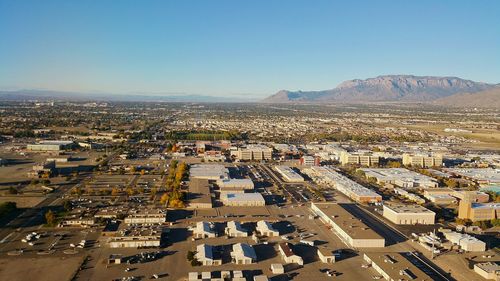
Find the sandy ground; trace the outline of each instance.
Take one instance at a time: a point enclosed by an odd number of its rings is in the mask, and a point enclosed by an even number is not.
[[[36,258],[9,257],[0,259],[0,275],[2,280],[19,281],[31,280],[42,281],[58,281],[69,280],[80,265],[83,257],[70,257],[58,258],[54,257]]]

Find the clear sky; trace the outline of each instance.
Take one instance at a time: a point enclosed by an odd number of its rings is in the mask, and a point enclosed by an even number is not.
[[[176,93],[218,95],[250,95],[261,98],[282,89],[297,90],[319,90],[333,88],[344,80],[390,74],[403,74],[457,76],[478,81],[500,83],[500,1],[419,0],[411,1],[344,1],[242,0],[212,1],[167,0],[163,1],[135,0],[59,0],[0,0],[0,89],[23,89],[32,88],[71,91],[96,91],[116,93]]]

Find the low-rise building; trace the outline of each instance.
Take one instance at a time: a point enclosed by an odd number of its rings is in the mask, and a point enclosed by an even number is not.
[[[34,151],[60,151],[70,149],[74,147],[75,143],[72,141],[47,140],[46,140],[39,142],[35,144],[28,144],[27,146],[27,150]]]
[[[240,222],[234,221],[228,221],[225,230],[225,232],[228,237],[248,237],[248,230],[242,227]]]
[[[452,197],[453,196],[460,200],[465,200],[474,203],[487,203],[489,200],[489,196],[487,193],[479,191],[459,190],[457,190],[452,193]]]
[[[256,231],[262,235],[263,236],[271,237],[275,237],[280,235],[279,231],[274,228],[273,227],[271,223],[263,220],[257,222]]]
[[[213,266],[221,265],[222,263],[222,259],[218,254],[217,256],[213,246],[205,244],[201,244],[196,247],[196,251],[195,258],[205,266],[210,266],[215,265]]]
[[[300,158],[300,165],[307,166],[319,166],[320,164],[320,157],[316,156],[309,156],[305,155]]]
[[[229,171],[224,165],[212,164],[195,164],[190,166],[189,173],[191,179],[203,179],[212,180],[216,181],[222,179],[229,179]]]
[[[363,186],[340,174],[331,167],[325,166],[319,167],[311,167],[308,171],[310,176],[314,178],[317,183],[331,185],[348,197],[357,202],[362,203],[373,203],[382,201],[382,196],[378,194],[374,191]]]
[[[253,247],[247,244],[243,243],[237,243],[233,245],[231,254],[232,262],[236,264],[240,264],[242,265],[255,263],[257,260],[257,256]]]
[[[227,206],[265,206],[265,200],[261,194],[259,193],[222,193],[220,197],[223,204]]]
[[[305,264],[304,263],[303,258],[294,253],[291,247],[291,244],[287,242],[282,242],[281,244],[280,242],[278,247],[281,254],[283,258],[286,263],[295,263],[301,265]]]
[[[341,206],[343,204],[327,203],[311,203],[311,210],[321,218],[326,224],[330,225],[335,232],[349,245],[356,248],[385,247],[385,239],[374,231],[361,221],[355,217]]]
[[[162,226],[130,226],[117,232],[116,236],[112,237],[108,240],[108,243],[111,248],[130,248],[153,247],[160,247],[164,230]]]
[[[335,263],[336,259],[336,257],[333,250],[328,248],[320,247],[317,250],[317,254],[321,262],[328,264],[330,264]]]
[[[284,266],[282,264],[278,263],[273,263],[275,264],[271,264],[271,270],[273,274],[283,274],[285,273]]]
[[[486,243],[474,237],[467,234],[464,234],[452,231],[443,231],[445,238],[454,244],[460,246],[460,248],[464,250],[464,251],[473,252],[481,252],[486,250]]]
[[[364,172],[367,179],[373,178],[376,179],[377,183],[381,185],[392,184],[396,185],[405,189],[426,188],[434,188],[438,187],[438,182],[433,178],[414,172],[404,168],[363,168],[358,170],[360,170]]]
[[[160,210],[156,209],[147,209],[142,210],[137,210],[129,211],[129,215],[125,218],[124,222],[127,224],[136,225],[147,225],[162,224],[166,222],[166,213]]]
[[[435,213],[422,206],[418,205],[399,204],[391,203],[386,202],[383,207],[383,216],[392,222],[396,224],[407,224],[411,225],[418,224],[424,224],[426,225],[435,223]]]
[[[490,262],[485,262],[483,263],[476,263],[474,266],[474,271],[478,274],[484,278],[489,280],[493,280],[497,281],[500,280],[500,266],[498,263]]]
[[[205,179],[195,178],[191,178],[188,185],[188,208],[197,209],[209,209],[213,207],[212,195],[210,187],[209,180]]]
[[[405,257],[402,255],[412,255],[409,253],[365,253],[363,257],[367,263],[371,264],[372,268],[385,278],[385,280],[392,281],[411,281],[415,280],[422,281],[429,281],[434,280],[430,276],[413,264]]]
[[[217,181],[217,184],[219,188],[221,193],[223,192],[230,193],[239,193],[250,192],[254,190],[254,184],[252,180],[250,179],[222,179]]]
[[[212,238],[216,237],[216,233],[212,224],[208,222],[201,221],[196,223],[196,226],[193,232],[194,239],[195,238],[199,239],[208,238]]]
[[[285,181],[290,182],[303,182],[304,180],[304,178],[288,166],[283,166],[279,165],[281,166],[275,166],[274,168],[282,177]]]

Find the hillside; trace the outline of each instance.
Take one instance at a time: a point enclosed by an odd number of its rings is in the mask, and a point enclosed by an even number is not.
[[[463,107],[473,107],[496,108],[500,108],[500,86],[494,88],[474,93],[465,93],[457,94],[443,98],[438,99],[434,101],[435,104],[448,106]]]
[[[263,102],[272,103],[307,102],[363,103],[370,102],[393,102],[397,101],[410,102],[426,102],[431,101],[461,93],[473,93],[493,88],[495,85],[467,80],[455,77],[414,76],[410,75],[387,75],[363,80],[357,79],[343,82],[334,89],[321,91],[289,91],[283,90],[263,100]]]

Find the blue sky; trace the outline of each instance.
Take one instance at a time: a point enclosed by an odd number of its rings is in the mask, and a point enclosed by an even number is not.
[[[169,93],[264,97],[281,89],[298,90],[319,90],[332,88],[344,80],[390,74],[403,74],[456,76],[479,81],[500,83],[500,1],[346,1],[290,1],[278,0],[246,1],[233,0],[194,1],[72,0],[50,1],[0,0],[0,89],[23,89],[30,88],[85,92],[92,91],[115,93]]]

